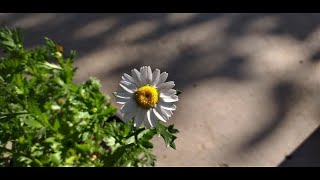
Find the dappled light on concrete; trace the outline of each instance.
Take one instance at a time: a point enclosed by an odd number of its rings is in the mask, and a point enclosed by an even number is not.
[[[44,36],[51,38],[64,46],[66,51],[74,48],[78,53],[75,61],[78,71],[75,81],[80,82],[92,76],[101,79],[103,91],[107,94],[117,90],[122,73],[129,73],[131,69],[146,65],[169,72],[169,80],[175,81],[176,87],[183,91],[177,104],[177,109],[171,120],[180,131],[176,142],[177,150],[167,149],[160,138],[155,138],[155,152],[158,158],[157,166],[278,166],[298,147],[303,145],[310,135],[320,124],[320,100],[319,96],[320,88],[320,40],[320,14],[203,14],[199,13],[159,14],[0,14],[0,23],[10,27],[19,26],[25,28],[27,46],[31,47],[43,41]],[[119,107],[115,101],[111,96],[112,104]],[[308,161],[299,160],[294,165]],[[303,159],[303,152],[298,158]]]

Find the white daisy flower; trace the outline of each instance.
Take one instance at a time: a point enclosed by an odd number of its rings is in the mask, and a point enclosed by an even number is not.
[[[168,121],[171,116],[174,115],[172,111],[176,110],[176,105],[175,107],[174,102],[178,101],[178,97],[176,94],[176,90],[172,89],[175,85],[173,81],[165,82],[168,76],[168,73],[164,72],[160,74],[160,70],[156,69],[152,72],[150,66],[142,66],[139,71],[136,69],[131,70],[131,76],[125,73],[124,74],[120,83],[122,89],[115,93],[116,99],[118,104],[123,104],[120,111],[124,113],[123,120],[126,121],[130,119],[134,118],[134,126],[138,127],[144,122],[145,127],[150,128],[155,127],[158,119],[164,122]]]

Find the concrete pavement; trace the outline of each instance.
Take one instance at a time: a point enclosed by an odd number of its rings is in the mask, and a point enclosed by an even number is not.
[[[169,80],[174,80],[177,88],[183,91],[177,104],[178,108],[171,120],[180,131],[176,142],[177,150],[166,149],[161,138],[154,138],[155,147],[154,151],[158,159],[156,166],[272,166],[285,165],[296,157],[288,156],[307,141],[309,137],[317,128],[320,122],[319,98],[320,66],[320,14],[0,14],[0,23],[13,27],[20,26],[24,28],[26,33],[25,42],[29,48],[43,41],[42,37],[46,36],[62,44],[66,50],[74,49],[78,52],[75,64],[79,69],[75,80],[79,82],[94,76],[101,80],[104,92],[108,94],[118,89],[118,84],[123,73],[129,73],[132,68],[138,68],[143,65],[149,65],[153,68],[158,68],[169,73]],[[308,159],[292,164],[298,166],[308,166]],[[320,161],[313,161],[311,165],[320,166]],[[300,153],[299,159],[304,159],[304,155]],[[320,146],[319,142],[311,147]],[[112,103],[119,107],[113,99]]]

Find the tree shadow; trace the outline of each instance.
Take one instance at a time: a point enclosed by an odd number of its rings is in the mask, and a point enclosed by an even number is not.
[[[266,33],[281,36],[289,36],[294,38],[300,41],[303,41],[319,27],[320,23],[320,17],[319,19],[320,14],[316,13],[267,13],[269,14],[261,13],[244,13],[242,14],[236,15],[232,17],[233,19],[229,26],[227,30],[229,34],[237,36],[245,35],[249,29],[247,29],[250,25],[250,24],[259,19],[262,20],[267,17],[276,19],[276,25],[269,29]]]
[[[318,127],[307,139],[303,141],[303,142],[294,152],[287,156],[286,157],[279,165],[279,167],[320,167],[320,158],[319,154],[320,150],[320,128]]]
[[[266,17],[274,17],[278,19],[276,26],[267,33],[273,34],[282,35],[286,34],[303,41],[311,33],[316,29],[320,21],[319,14],[263,14],[259,13],[253,14],[233,14],[211,13],[203,13],[197,14],[183,22],[173,24],[168,22],[168,14],[154,13],[156,14],[132,13],[128,14],[106,13],[98,14],[78,13],[76,14],[53,14],[54,18],[39,25],[34,25],[26,28],[26,46],[31,47],[43,41],[42,37],[46,36],[58,42],[64,46],[66,51],[70,49],[74,49],[78,52],[76,60],[93,52],[101,47],[111,46],[115,44],[108,44],[120,31],[131,25],[136,24],[142,21],[152,21],[158,24],[157,28],[133,41],[124,43],[140,44],[160,39],[162,37],[175,32],[193,27],[209,21],[213,21],[224,16],[228,16],[232,19],[226,27],[226,32],[229,37],[238,37],[246,34],[248,26],[256,20]],[[250,63],[247,58],[236,54],[235,55],[229,54],[221,63],[217,63],[215,59],[207,60],[202,59],[213,52],[208,52],[204,53],[195,47],[182,47],[178,56],[168,60],[164,69],[171,74],[171,78],[183,89],[207,79],[223,78],[235,81],[241,81],[248,80],[250,76],[245,68]],[[115,19],[116,21],[111,27],[95,35],[79,39],[74,36],[77,31],[83,27],[93,22],[107,19]],[[144,65],[153,65],[154,63],[145,61],[142,54],[140,57],[105,73],[106,76],[114,74],[120,75],[124,72],[127,72],[134,67],[138,67]],[[280,121],[285,115],[289,107],[283,107],[283,102],[288,94],[284,94],[275,98],[278,109],[275,116],[276,117],[269,121],[274,122]],[[24,16],[32,16],[29,14],[11,14],[6,17],[4,21],[10,26],[16,22],[22,20]],[[194,66],[197,64],[202,64],[206,63],[206,67]],[[274,89],[283,88],[283,87],[279,85]],[[267,130],[260,134],[267,135]],[[270,125],[271,129],[276,125]],[[303,26],[307,28],[296,28]],[[225,54],[230,53],[226,50]],[[153,58],[151,53],[150,59]]]
[[[169,62],[166,66],[161,67],[161,69],[169,73],[169,80],[173,80],[179,90],[183,91],[188,88],[194,86],[201,84],[203,80],[210,79],[210,80],[219,79],[225,79],[233,81],[245,81],[250,79],[250,74],[246,71],[245,67],[250,62],[245,57],[237,56],[231,56],[225,59],[222,63],[218,63],[218,65],[214,65],[215,63],[215,59],[205,60],[202,58],[206,55],[194,49],[192,50],[188,48],[188,50],[185,50],[172,60],[169,60],[170,64]],[[105,77],[116,74],[120,77],[124,72],[125,72],[130,74],[130,70],[134,68],[139,68],[145,65],[150,65],[153,70],[155,62],[151,62],[147,63],[143,61],[145,57],[140,57],[128,63],[124,64],[107,72],[102,75]],[[208,65],[204,67],[200,65],[195,67],[195,64],[203,64],[204,62]],[[211,62],[213,63],[208,63],[208,61]]]
[[[159,39],[165,35],[175,32],[185,29],[189,28],[192,26],[200,25],[201,24],[210,21],[212,21],[224,15],[223,13],[200,13],[185,21],[181,23],[175,24],[168,23],[168,19],[163,19],[163,20],[159,22],[159,27],[155,30],[150,33],[131,42],[133,44],[137,44],[146,43],[146,42],[155,40]]]
[[[298,89],[299,88],[295,82],[289,81],[281,81],[276,84],[272,90],[272,96],[271,96],[274,103],[274,112],[273,116],[269,121],[268,119],[268,124],[264,126],[262,130],[261,130],[252,138],[247,141],[243,146],[245,149],[252,148],[261,143],[269,137],[272,133],[275,130],[282,124],[290,110],[300,99]]]
[[[76,60],[89,54],[99,51],[100,48],[110,48],[114,46],[131,45],[139,45],[158,40],[168,35],[224,17],[228,17],[230,20],[224,30],[227,38],[232,42],[233,38],[238,38],[248,34],[250,25],[257,20],[269,17],[276,19],[277,24],[263,33],[280,36],[289,36],[303,43],[319,26],[320,22],[320,14],[225,14],[215,13],[197,14],[186,20],[179,23],[170,23],[168,20],[169,14],[163,14],[159,13],[151,14],[138,13],[122,14],[107,13],[103,14],[79,14],[52,14],[53,18],[40,24],[31,25],[25,28],[25,37],[26,47],[31,47],[43,42],[43,37],[48,37],[63,45],[65,50],[75,49],[77,52]],[[232,83],[239,83],[253,79],[248,69],[251,62],[249,58],[241,54],[234,53],[227,50],[222,52],[225,56],[219,60],[215,59],[215,53],[220,50],[216,50],[202,51],[198,44],[190,46],[177,47],[178,54],[174,57],[170,57],[162,66],[161,69],[167,71],[170,75],[170,80],[174,80],[178,88],[183,91],[201,84],[205,80],[211,80],[222,79],[230,81]],[[271,90],[271,97],[274,103],[274,115],[268,121],[268,125],[255,135],[254,139],[249,139],[246,147],[251,148],[267,139],[272,133],[286,118],[291,109],[300,99],[297,82],[291,81],[283,81],[279,80]],[[129,73],[131,69],[140,67],[144,65],[151,65],[153,68],[160,63],[145,59],[156,59],[157,52],[152,52],[147,55],[141,53],[137,58],[127,57],[126,62],[107,72],[102,72],[102,76],[106,77],[111,76],[121,76],[124,72]],[[131,41],[123,42],[114,42],[114,37],[129,26],[137,24],[144,21],[149,21],[156,24],[155,29]],[[93,35],[80,38],[75,36],[78,30],[100,20],[103,26],[111,26]],[[11,27],[16,23],[33,14],[10,14],[0,19],[0,23]],[[315,53],[310,62],[318,62],[320,58],[319,53]],[[103,22],[103,20],[113,19],[116,22],[110,25]]]
[[[320,61],[320,51],[316,51],[312,56],[310,60],[312,63],[316,63]]]
[[[152,14],[134,13],[130,14],[104,13],[97,14],[93,13],[70,13],[66,14],[49,14],[54,17],[49,20],[40,24],[35,24],[29,27],[23,28],[25,32],[25,47],[32,47],[43,43],[44,41],[43,37],[47,37],[64,46],[67,52],[72,49],[77,50],[77,59],[81,58],[81,57],[93,52],[101,47],[105,47],[109,44],[107,42],[112,40],[113,37],[117,35],[117,33],[129,26],[137,23],[141,21],[159,21],[166,18],[167,14]],[[94,35],[82,38],[74,37],[77,31],[93,22],[107,20],[109,19],[115,19],[115,23],[105,30]],[[12,14],[1,21],[3,25],[6,25],[12,29],[14,24],[22,19],[32,15],[40,15],[38,14]],[[99,25],[102,26],[108,26],[107,23]]]

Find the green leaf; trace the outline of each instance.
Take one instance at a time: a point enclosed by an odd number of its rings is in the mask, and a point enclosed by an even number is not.
[[[133,127],[133,121],[131,120],[129,121],[128,121],[121,126],[121,130],[122,134],[123,137],[127,137],[131,131]]]
[[[29,118],[27,119],[25,119],[24,122],[29,126],[33,128],[42,128],[43,126],[41,123],[33,119]]]
[[[174,149],[176,149],[176,147],[174,141],[177,137],[172,134],[175,134],[171,132],[178,132],[177,130],[173,129],[173,125],[172,128],[171,127],[169,132],[169,128],[165,126],[159,121],[158,122],[156,128],[156,130],[157,134],[161,135],[163,138],[167,147],[169,147],[169,146]]]
[[[22,44],[23,42],[23,37],[24,39],[23,34],[23,30],[20,28],[15,28],[13,31],[12,35],[12,39],[16,42],[18,46]]]
[[[89,144],[76,144],[76,147],[81,151],[83,151],[81,152],[87,154],[88,153],[92,153],[93,151],[93,147]]]
[[[152,139],[155,134],[155,132],[149,129],[144,129],[146,130],[141,131],[137,136],[138,139],[142,139],[144,141],[148,141]]]
[[[77,156],[72,156],[66,159],[66,164],[73,164],[74,162],[77,158]]]
[[[54,42],[50,39],[46,37],[44,37],[45,41],[45,42],[47,46],[51,52],[55,52],[56,48],[56,46]]]
[[[34,153],[33,151],[31,155],[35,157],[38,157],[43,155],[43,151],[34,151]]]
[[[156,156],[152,154],[150,150],[148,148],[144,148],[142,145],[142,148],[143,154],[145,158],[141,159],[141,160],[144,164],[149,166],[153,166],[155,165],[156,157]]]
[[[132,120],[125,122],[115,121],[116,108],[111,105],[109,97],[103,93],[99,80],[92,78],[79,84],[73,82],[76,70],[73,66],[75,51],[62,53],[62,48],[49,38],[45,38],[43,45],[36,48],[27,50],[23,48],[21,30],[15,29],[1,28],[0,33],[0,45],[4,53],[0,59],[0,131],[2,144],[13,141],[13,149],[9,151],[4,149],[0,150],[9,154],[7,162],[15,162],[12,164],[0,162],[0,166],[97,166],[153,166],[156,159],[152,152],[153,145],[151,141],[154,135],[158,134],[164,137],[167,146],[175,147],[173,142],[175,138],[174,134],[178,132],[173,126],[165,127],[160,125],[155,129],[135,128]],[[93,154],[98,157],[93,158]]]
[[[47,129],[44,127],[43,127],[38,131],[37,135],[39,138],[46,137],[46,133]]]
[[[87,141],[89,138],[89,132],[84,132],[82,135],[82,141]]]
[[[4,83],[4,79],[0,76],[0,83]]]
[[[5,27],[0,30],[0,43],[3,48],[8,51],[18,50],[22,49],[22,43],[23,39],[21,31],[22,30],[18,28],[14,29],[11,32],[9,28]]]
[[[116,141],[114,137],[110,136],[112,137],[104,137],[103,140],[108,146],[112,146],[111,147],[116,145]]]
[[[176,91],[177,93],[175,94],[179,96],[182,92],[182,91],[176,89]]]
[[[53,104],[52,106],[51,104],[51,109],[52,111],[56,111],[61,109],[62,108],[58,105]]]
[[[0,113],[0,119],[4,118],[9,119],[14,118],[20,115],[25,115],[29,113],[23,112],[18,112],[16,113]]]
[[[173,123],[172,125],[168,126],[168,130],[169,132],[174,134],[179,132],[179,130],[174,128],[174,127]]]
[[[56,130],[58,130],[61,126],[59,119],[55,119],[54,122],[53,128]]]
[[[135,136],[130,136],[132,137],[127,138],[125,142],[125,144],[129,144],[137,142],[136,141]]]
[[[10,41],[2,41],[2,44],[12,48],[16,46],[15,45],[14,42]]]
[[[29,165],[33,162],[32,159],[29,158],[24,156],[19,156],[17,159],[18,162],[23,162],[27,164],[28,165]]]
[[[54,69],[61,70],[63,69],[59,66],[52,63],[46,62],[42,63],[39,63],[39,66],[49,69]]]
[[[45,138],[44,142],[49,143],[55,143],[56,141],[55,142],[55,137],[50,137],[46,139]]]
[[[106,166],[124,166],[128,160],[132,159],[133,158],[129,156],[133,156],[135,153],[134,148],[137,146],[134,144],[127,144],[129,145],[125,145],[118,148],[110,155],[103,158],[104,164]]]
[[[54,164],[54,166],[59,166],[59,165],[61,161],[61,152],[57,152],[51,155],[51,160]]]
[[[153,148],[153,144],[151,142],[147,141],[142,141],[140,144],[146,148],[148,148],[152,149]]]
[[[75,116],[76,119],[88,119],[92,116],[87,112],[78,112]]]
[[[39,160],[37,158],[33,158],[33,162],[37,164],[35,166],[41,167],[42,165],[43,167],[43,163]],[[39,154],[43,153],[41,152],[39,152]],[[41,155],[39,155],[39,156],[40,156]]]

